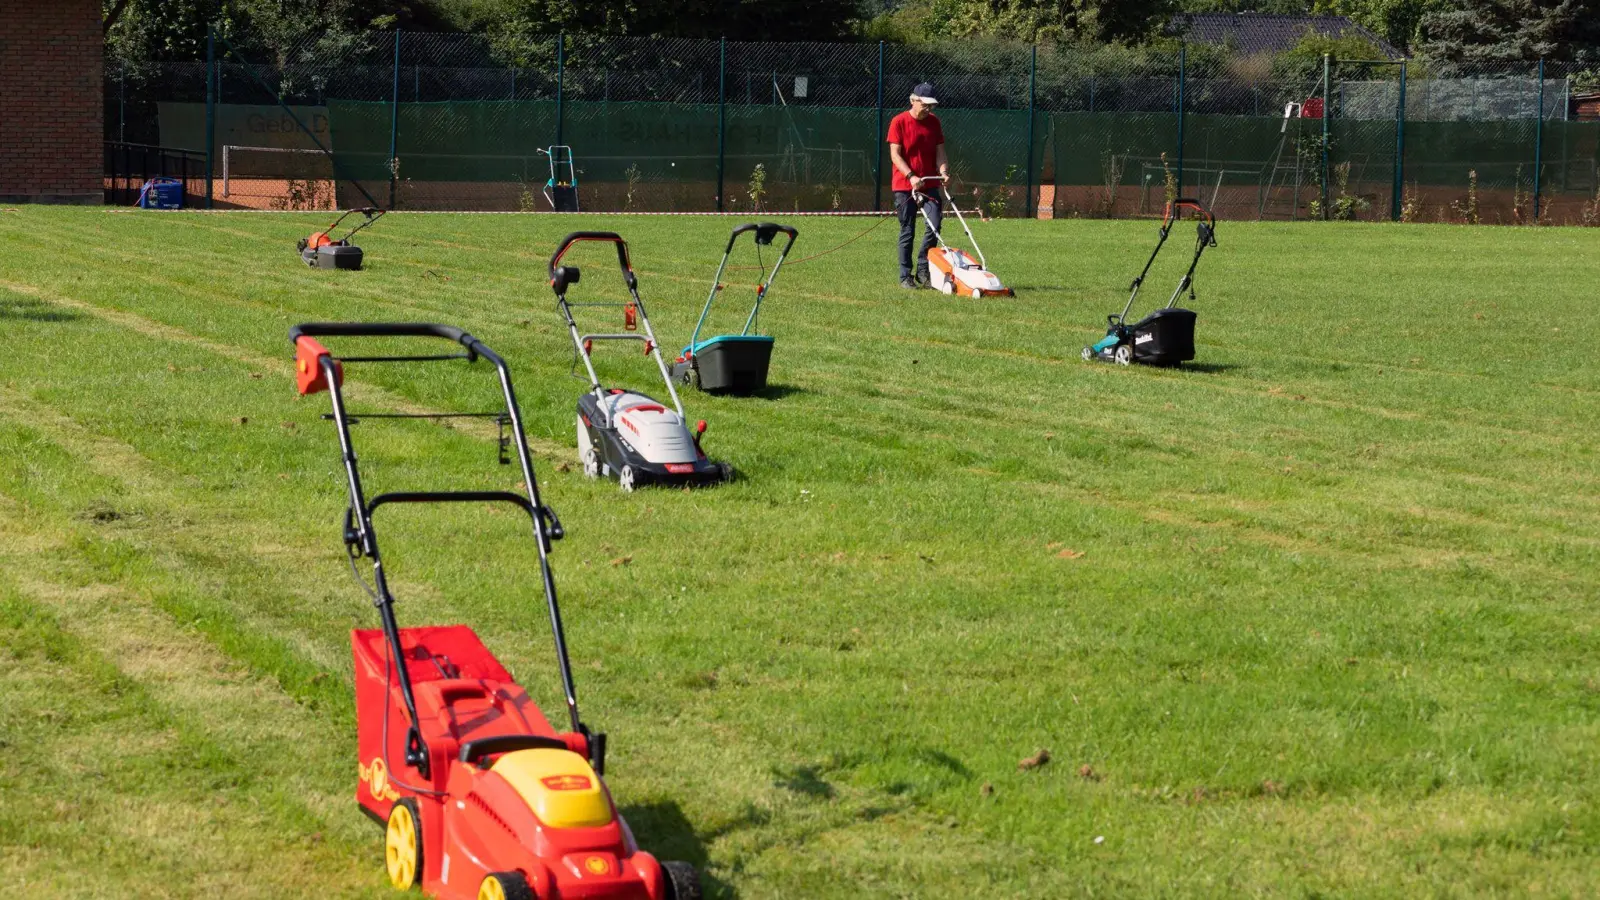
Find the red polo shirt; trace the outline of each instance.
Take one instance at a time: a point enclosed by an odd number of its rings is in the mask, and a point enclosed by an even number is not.
[[[901,145],[904,158],[914,174],[920,177],[938,175],[937,148],[944,143],[941,122],[931,111],[921,120],[916,119],[908,110],[900,113],[892,119],[888,129],[887,142]],[[912,188],[906,176],[896,167],[892,167],[892,190],[910,192]]]

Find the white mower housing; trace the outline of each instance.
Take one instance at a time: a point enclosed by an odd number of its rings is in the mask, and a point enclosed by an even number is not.
[[[648,462],[661,464],[676,463],[694,463],[698,457],[698,450],[691,433],[678,413],[646,395],[626,391],[607,395],[600,403],[616,426],[617,434]]]
[[[957,248],[942,248],[931,248],[928,255],[929,263],[929,275],[932,287],[946,294],[977,297],[988,295],[1010,294],[997,277],[964,251]]]

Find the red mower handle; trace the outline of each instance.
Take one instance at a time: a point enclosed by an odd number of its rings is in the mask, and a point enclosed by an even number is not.
[[[1214,226],[1215,221],[1211,212],[1200,200],[1193,198],[1180,198],[1168,202],[1165,209],[1163,227],[1168,226],[1176,219],[1175,213],[1185,208],[1197,211],[1205,221],[1207,225]]]
[[[550,285],[559,297],[564,296],[567,287],[579,281],[580,269],[576,266],[559,266],[560,262],[565,253],[575,244],[588,241],[615,243],[619,263],[625,282],[631,291],[636,288],[637,280],[631,268],[626,242],[615,232],[581,231],[571,233],[564,237],[548,264],[548,274]]]
[[[625,240],[615,232],[580,231],[571,233],[564,237],[550,260],[548,267],[553,278],[555,270],[565,253],[575,244],[589,241],[614,243],[616,247],[620,267],[624,273],[631,273],[631,265]]]

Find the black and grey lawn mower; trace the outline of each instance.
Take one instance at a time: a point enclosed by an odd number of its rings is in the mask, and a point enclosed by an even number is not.
[[[358,270],[362,268],[363,250],[351,241],[354,234],[368,227],[385,214],[385,210],[369,207],[347,210],[325,229],[300,240],[297,245],[303,261],[312,268],[327,269]],[[359,213],[365,218],[341,238],[335,239],[333,233],[347,217]]]
[[[579,456],[586,476],[615,478],[625,492],[647,484],[678,486],[716,484],[732,478],[732,467],[709,459],[700,447],[707,423],[699,421],[691,432],[667,367],[650,324],[623,238],[612,232],[576,232],[566,236],[549,262],[549,278],[575,347],[588,375],[589,390],[578,399],[576,428]],[[657,365],[671,401],[671,408],[642,393],[602,385],[591,360],[594,343],[608,341],[639,341]],[[581,242],[613,243],[630,299],[623,302],[593,301],[573,304],[566,297],[569,288],[580,281],[579,267],[559,264],[569,249]],[[624,310],[624,332],[581,334],[571,311],[577,307],[619,307]]]
[[[1191,302],[1195,297],[1194,272],[1205,249],[1216,246],[1214,216],[1198,199],[1180,199],[1167,203],[1157,245],[1139,276],[1132,282],[1130,296],[1122,313],[1109,315],[1107,335],[1094,345],[1082,348],[1082,358],[1126,365],[1136,363],[1157,366],[1174,366],[1194,358],[1194,333],[1197,314],[1192,310],[1175,307],[1176,302],[1187,288]],[[1184,208],[1193,209],[1199,216],[1194,256],[1167,304],[1130,326],[1126,320],[1145,278],[1168,237],[1177,215]]]

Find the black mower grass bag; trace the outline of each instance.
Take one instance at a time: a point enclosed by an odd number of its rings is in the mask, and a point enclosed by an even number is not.
[[[706,392],[745,395],[758,393],[766,388],[774,341],[771,337],[728,335],[703,345],[694,353],[699,387]]]
[[[1184,308],[1166,307],[1155,311],[1129,328],[1135,362],[1153,365],[1171,365],[1195,359],[1194,339],[1197,313]]]

